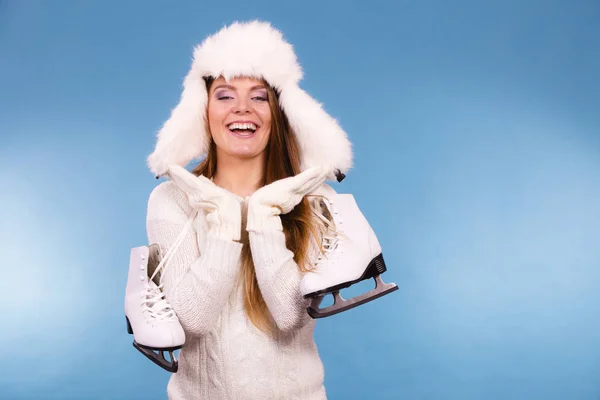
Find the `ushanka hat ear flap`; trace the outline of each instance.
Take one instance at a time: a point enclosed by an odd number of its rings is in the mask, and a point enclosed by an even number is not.
[[[206,131],[205,111],[208,103],[208,94],[206,90],[206,84],[201,74],[193,67],[184,80],[184,87],[179,104],[172,111],[170,117],[164,124],[157,136],[157,142],[153,153],[148,157],[147,162],[151,171],[158,178],[166,173],[170,165],[178,165],[184,167],[195,158],[199,158],[207,153],[209,142],[209,135]]]
[[[229,79],[243,76],[265,79],[279,94],[279,103],[287,117],[299,143],[302,170],[315,166],[326,166],[330,171],[329,178],[341,180],[352,165],[352,149],[346,134],[332,117],[311,97],[298,86],[303,74],[292,46],[284,40],[283,35],[266,22],[252,21],[244,23],[235,23],[206,38],[203,43],[195,48],[192,66],[184,81],[183,92],[179,103],[172,112],[170,117],[159,131],[155,150],[148,158],[148,166],[157,177],[166,174],[170,165],[186,166],[191,160],[203,158],[208,150],[209,138],[205,118],[208,95],[204,78],[208,77]]]
[[[301,169],[305,170],[315,166],[326,166],[330,172],[328,179],[341,181],[345,177],[345,173],[352,167],[352,146],[346,134],[335,119],[325,112],[320,104],[299,87],[294,85],[288,87],[281,91],[279,98],[280,105],[287,117],[292,129],[296,134],[300,148],[301,160]]]

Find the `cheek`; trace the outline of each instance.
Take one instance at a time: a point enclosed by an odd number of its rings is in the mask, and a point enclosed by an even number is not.
[[[268,106],[264,109],[257,110],[257,114],[258,114],[260,119],[265,127],[269,127],[270,129],[271,123],[271,114],[270,110]]]
[[[228,108],[221,106],[217,103],[209,103],[209,106],[207,112],[208,119],[211,127],[218,127],[222,126],[228,113]]]

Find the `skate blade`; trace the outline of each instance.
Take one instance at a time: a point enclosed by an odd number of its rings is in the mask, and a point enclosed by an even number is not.
[[[182,348],[182,346],[160,349],[151,348],[146,346],[141,345],[134,341],[133,346],[144,355],[153,362],[162,368],[172,373],[176,373],[178,369],[178,362],[174,354],[174,351]],[[169,353],[171,362],[165,358],[165,351]]]
[[[153,362],[168,371],[173,373],[177,372],[178,368],[178,362],[173,352],[182,348],[184,346],[179,346],[164,348],[154,348],[138,344],[134,339],[133,346],[145,356]],[[127,316],[126,317],[127,332],[130,334],[133,334],[133,330],[129,320]],[[167,360],[164,353],[165,351],[169,352],[170,360],[172,361]]]
[[[367,279],[374,278],[382,274],[387,270],[382,252],[379,255],[373,258],[361,276],[356,279],[340,283],[331,287],[326,288],[304,295],[305,299],[337,292],[341,290],[349,287],[355,284]],[[377,282],[382,284],[384,282]]]
[[[338,290],[331,293],[334,297],[334,304],[328,307],[322,308],[318,308],[325,295],[319,296],[312,299],[311,304],[307,309],[309,315],[314,319],[328,317],[343,312],[374,300],[398,290],[398,286],[393,283],[387,283],[383,282],[380,275],[378,275],[374,278],[376,282],[376,288],[365,293],[348,300],[344,299],[340,294]]]

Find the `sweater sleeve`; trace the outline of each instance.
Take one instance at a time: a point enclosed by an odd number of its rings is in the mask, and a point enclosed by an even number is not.
[[[300,328],[311,319],[306,310],[311,300],[304,300],[300,292],[300,283],[302,279],[302,274],[293,258],[293,254],[286,246],[285,234],[279,230],[249,231],[249,239],[258,283],[265,302],[278,327],[283,331],[290,331]]]
[[[167,300],[173,308],[185,330],[197,335],[204,334],[212,329],[230,294],[233,289],[237,273],[237,268],[241,255],[242,244],[211,237],[205,238],[202,255],[198,247],[195,228],[191,227],[177,250],[173,254],[161,272],[165,295]],[[184,194],[171,182],[164,182],[157,186],[149,196],[146,227],[149,243],[159,245],[164,257],[184,227],[191,211]]]
[[[300,285],[303,275],[294,259],[294,254],[287,248],[285,235],[283,231],[276,229],[263,228],[249,231],[249,239],[258,283],[266,303],[276,323],[281,330],[288,331],[299,329],[312,319],[306,310],[312,300],[303,298],[300,291]],[[327,184],[322,184],[313,194],[317,196],[330,197],[337,195],[335,190]],[[309,263],[316,259],[320,251],[311,240],[308,251]],[[318,197],[309,202],[314,211],[322,215],[322,206]]]

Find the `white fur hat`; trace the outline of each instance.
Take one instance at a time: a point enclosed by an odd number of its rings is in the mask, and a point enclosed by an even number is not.
[[[298,86],[303,74],[292,46],[283,37],[282,33],[272,27],[269,23],[256,21],[242,23],[236,22],[207,38],[195,48],[191,68],[184,80],[180,102],[173,110],[169,118],[158,133],[156,147],[147,160],[150,170],[158,177],[165,174],[169,165],[175,164],[185,167],[190,161],[204,157],[208,149],[208,133],[205,123],[205,112],[208,99],[204,78],[222,76],[227,80],[239,76],[263,78],[279,92],[279,103],[286,115],[299,143],[302,170],[318,165],[325,166],[331,169],[329,178],[341,180],[352,165],[352,148],[346,134],[332,117],[324,111],[320,104]]]

